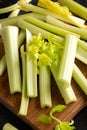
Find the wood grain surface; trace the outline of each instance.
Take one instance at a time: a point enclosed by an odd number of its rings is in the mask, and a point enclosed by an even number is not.
[[[54,127],[56,123],[56,121],[53,121],[51,125],[46,125],[36,121],[36,118],[41,114],[49,114],[49,112],[51,108],[46,108],[42,109],[40,106],[39,96],[36,98],[30,99],[28,111],[28,115],[23,117],[18,115],[18,111],[20,106],[21,95],[20,93],[16,93],[11,95],[9,89],[9,83],[7,73],[7,69],[2,76],[0,78],[0,102],[7,108],[24,121],[28,124],[35,130],[45,130],[43,129],[49,130],[53,130]],[[76,82],[72,79],[72,86],[75,93],[77,97],[77,101],[74,103],[69,104],[66,109],[62,112],[61,113],[57,113],[56,116],[60,119],[64,121],[67,121],[73,119],[74,116],[82,109],[86,106],[87,102],[87,98],[86,96],[79,87]],[[63,99],[54,80],[52,76],[51,86],[52,92],[52,105],[54,106],[60,104],[65,104]],[[80,61],[77,60],[75,61],[78,66],[82,71],[87,78],[87,66],[80,62]],[[4,53],[4,49],[2,40],[0,38],[0,58],[2,57]]]

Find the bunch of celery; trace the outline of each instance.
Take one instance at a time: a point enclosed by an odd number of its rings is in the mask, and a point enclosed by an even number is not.
[[[27,12],[33,12],[17,16],[13,18],[0,19],[0,33],[3,39],[5,50],[5,55],[0,61],[0,65],[1,65],[0,69],[6,68],[6,63],[7,65],[8,74],[9,80],[11,93],[13,93],[20,90],[22,92],[22,96],[21,101],[19,113],[21,115],[26,115],[28,109],[29,99],[38,96],[37,77],[37,73],[39,76],[39,84],[40,102],[42,109],[46,106],[50,107],[52,106],[51,95],[51,72],[55,80],[59,90],[66,104],[77,101],[77,98],[73,90],[71,85],[71,81],[72,77],[73,77],[85,93],[87,96],[87,84],[86,86],[87,79],[79,69],[75,63],[75,58],[76,58],[87,65],[87,44],[85,40],[87,40],[87,36],[85,35],[87,32],[87,27],[85,23],[86,22],[84,18],[79,18],[73,15],[72,8],[69,9],[72,11],[69,11],[68,4],[64,3],[67,7],[62,7],[62,0],[60,0],[58,4],[58,2],[53,2],[50,0],[39,0],[37,6],[33,5],[29,1],[23,0],[25,1],[19,0],[15,5],[7,7],[3,9],[0,9],[0,14],[10,11],[16,10],[16,16],[20,10]],[[22,65],[22,72],[20,73],[19,51],[18,48],[20,49]],[[79,6],[77,4],[76,8],[83,9],[84,15],[86,12],[85,7]],[[69,6],[73,8],[73,0],[70,0]],[[24,43],[25,36],[26,38],[26,43],[22,46],[20,45]],[[18,83],[15,80],[15,75],[19,76],[17,77]],[[1,75],[4,70],[0,70]],[[13,83],[16,84],[12,89]],[[20,31],[18,33],[18,27]],[[12,33],[14,33],[13,35],[12,37]],[[26,30],[26,35],[25,33]]]

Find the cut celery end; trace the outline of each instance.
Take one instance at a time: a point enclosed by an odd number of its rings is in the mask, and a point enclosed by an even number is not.
[[[55,80],[56,83],[61,94],[61,95],[63,98],[66,104],[67,104],[77,101],[77,98],[71,86],[72,85],[67,86],[67,87],[62,84],[61,85],[57,78],[58,73],[57,73],[59,69],[59,65],[57,65],[53,64],[51,67],[51,71]]]
[[[71,82],[73,67],[76,53],[77,45],[78,38],[74,35],[67,35],[65,38],[65,43],[62,55],[61,57],[59,69],[57,78],[59,79],[57,80],[63,84],[65,85],[63,86],[69,86]]]
[[[7,68],[9,81],[10,92],[12,93],[17,92],[21,92],[21,80],[20,65],[19,59],[18,48],[18,28],[13,26],[6,26],[8,27],[3,27],[1,30],[1,34],[4,44],[5,51],[6,57]]]
[[[51,95],[51,75],[50,70],[48,66],[42,66],[41,68],[40,66],[39,80],[39,88],[40,92],[39,90],[40,94],[40,102],[41,108],[47,107],[51,107],[52,106]]]
[[[35,64],[32,59],[31,59],[29,54],[26,54],[26,61],[27,75],[27,95],[30,97],[37,97],[38,94],[37,89],[37,58]],[[30,44],[29,43],[32,38],[32,35],[30,31],[26,29],[26,44]]]
[[[23,44],[20,48],[21,57],[22,61],[22,89],[21,102],[19,110],[18,115],[26,116],[27,114],[29,102],[29,97],[27,95],[27,89],[26,84],[27,86],[26,77],[26,72],[27,74],[26,65],[26,56],[24,54],[24,46]]]
[[[19,130],[11,124],[9,123],[5,123],[2,129],[3,130]]]
[[[86,78],[76,64],[74,64],[73,73],[72,75],[74,79],[82,90],[83,90],[83,91],[87,96],[87,79]]]

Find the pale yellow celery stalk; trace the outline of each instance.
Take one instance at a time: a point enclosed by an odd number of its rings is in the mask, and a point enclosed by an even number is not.
[[[0,76],[2,76],[4,72],[5,71],[7,66],[6,63],[6,58],[4,54],[0,60]],[[25,31],[23,30],[21,30],[18,36],[18,47],[20,47],[20,45],[24,42],[25,38]]]
[[[26,76],[27,80],[27,96],[31,97],[34,98],[32,97],[37,97],[38,93],[37,88],[37,60],[36,58],[34,62],[32,59],[33,58],[31,58],[29,53],[28,52],[28,44],[29,46],[31,39],[32,41],[32,36],[31,32],[27,29],[26,30],[26,52],[27,50],[26,58],[26,63],[27,73],[26,71],[27,75],[27,78]]]
[[[17,27],[12,26],[9,26],[1,28],[1,35],[3,40],[5,51],[6,59],[7,69],[9,82],[10,92],[13,93],[17,92],[21,92],[21,80],[20,65],[19,59],[18,46],[18,33],[19,31]]]
[[[9,123],[5,123],[2,129],[3,130],[19,130],[11,124]]]
[[[71,85],[70,85],[66,87],[65,85],[59,83],[61,82],[58,82],[57,75],[58,75],[59,65],[52,64],[51,67],[51,71],[54,78],[56,82],[58,88],[66,104],[67,104],[77,101],[77,98],[74,92],[74,90],[73,90]]]
[[[24,46],[23,44],[20,48],[21,57],[22,61],[22,90],[21,101],[19,110],[18,115],[26,116],[27,114],[29,103],[29,97],[27,95],[27,81],[26,77],[27,79],[27,74],[26,61],[26,55],[24,53]]]
[[[51,75],[49,66],[46,66],[44,65],[40,67],[39,78],[39,83],[40,97],[40,104],[41,108],[50,107],[52,106],[51,93]]]
[[[75,60],[76,51],[77,47],[77,43],[78,39],[75,35],[69,34],[70,35],[66,35],[65,40],[65,42],[62,55],[60,61],[59,69],[58,73],[58,77],[57,77],[59,82],[65,86],[67,87],[68,86],[71,84],[72,75],[74,62]]]
[[[18,15],[20,11],[20,9],[16,9],[12,11],[9,15],[9,17],[14,17]]]

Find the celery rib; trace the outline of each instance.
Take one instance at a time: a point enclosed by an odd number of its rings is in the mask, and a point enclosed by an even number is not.
[[[26,74],[27,73],[26,66],[26,57],[24,53],[24,46],[23,44],[20,48],[21,57],[22,61],[22,89],[21,102],[19,110],[18,115],[22,115],[23,116],[27,115],[28,108],[29,102],[29,97],[27,95],[27,87]]]
[[[3,8],[0,9],[0,14],[7,13],[12,11],[20,7],[18,5],[17,3],[15,4],[14,4],[10,6]]]
[[[69,34],[71,35],[66,35],[65,40],[65,42],[62,55],[60,61],[59,69],[58,74],[58,81],[65,85],[65,86],[69,86],[71,82],[73,67],[76,53],[77,45],[78,38],[74,35]]]
[[[48,66],[42,66],[40,67],[39,80],[39,84],[40,98],[40,102],[41,108],[47,107],[51,107],[52,106],[51,95],[51,78],[50,80],[51,76],[50,73],[51,75],[50,70]]]
[[[20,92],[21,90],[21,81],[20,66],[19,58],[18,49],[18,28],[13,26],[7,26],[9,27],[5,27],[1,28],[1,34],[4,44],[5,51],[6,57],[7,70],[8,72],[9,82],[10,92],[12,93],[16,92]]]
[[[65,23],[64,22],[52,17],[53,16],[47,16],[46,18],[46,22],[58,27],[59,27],[72,32],[77,34],[80,35],[81,38],[85,40],[87,40],[87,36],[85,35],[87,32],[87,30],[76,27],[69,24]]]
[[[38,94],[37,89],[37,59],[35,60],[35,64],[34,62],[31,58],[29,54],[26,54],[26,61],[27,75],[27,95],[30,97],[37,97]],[[32,35],[29,30],[26,30],[26,52],[27,50],[27,43],[28,45],[31,39],[32,39]]]
[[[83,90],[83,91],[87,96],[87,80],[81,71],[76,64],[74,64],[73,73],[72,75],[74,79],[82,90]]]
[[[11,124],[9,123],[5,123],[2,129],[3,130],[19,130]]]

